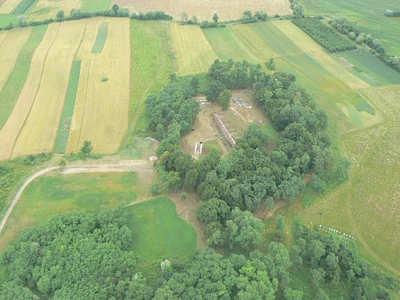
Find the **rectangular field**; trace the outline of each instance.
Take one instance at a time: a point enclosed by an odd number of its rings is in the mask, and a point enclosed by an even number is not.
[[[42,74],[48,52],[57,36],[59,27],[58,23],[49,26],[41,42],[35,51],[31,60],[29,72],[26,79],[23,87],[14,108],[0,132],[0,160],[2,160],[10,158],[15,142],[22,128],[34,102],[41,79]]]
[[[172,42],[178,65],[178,75],[186,75],[204,72],[206,72],[210,66],[217,58],[217,57],[212,48],[203,34],[202,30],[197,26],[182,26],[175,23],[170,23],[170,26]]]
[[[52,151],[66,95],[72,63],[84,32],[86,25],[82,22],[65,22],[60,24],[58,34],[47,55],[46,62],[42,74],[39,88],[38,88],[34,103],[22,129],[13,148],[12,157]]]
[[[172,15],[176,20],[180,20],[182,12],[186,12],[190,18],[195,15],[200,20],[211,20],[214,13],[217,13],[221,21],[237,19],[241,18],[243,12],[250,9],[254,12],[260,10],[265,10],[270,15],[274,15],[277,13],[286,15],[291,14],[290,3],[288,0],[236,0],[226,1],[204,0],[200,1],[186,0],[145,0],[116,0],[112,1],[122,7],[130,8],[132,12],[143,12],[159,10],[163,11],[168,14]]]
[[[286,20],[287,21],[274,21],[273,24],[285,35],[291,40],[301,49],[311,57],[317,62],[321,64],[325,69],[344,82],[354,89],[365,88],[371,87],[365,82],[351,73],[345,68],[331,57],[330,55],[325,52],[323,48],[319,45],[310,37],[290,21]]]
[[[107,39],[103,51],[99,54],[78,53],[78,57],[82,57],[80,77],[75,108],[66,152],[78,152],[85,140],[91,140],[95,153],[116,153],[128,127],[130,68],[130,44],[129,19],[113,19],[109,21]],[[97,28],[102,21],[95,19],[98,23],[89,22],[86,33],[90,39],[84,40],[82,49],[91,49],[97,32]]]
[[[1,68],[0,77],[0,94],[14,68],[20,52],[29,38],[32,32],[32,28],[25,28],[23,29],[17,30],[10,32],[0,32],[0,64]],[[4,100],[0,98],[0,108],[7,105]],[[0,124],[2,124],[0,116]],[[2,115],[1,111],[0,115]]]
[[[32,58],[33,55],[37,46],[40,44],[47,29],[47,26],[39,26],[33,28],[32,32],[28,40],[24,46],[21,50],[14,67],[6,83],[0,93],[0,131],[3,126],[7,120],[12,111],[20,93],[23,87],[29,71]]]

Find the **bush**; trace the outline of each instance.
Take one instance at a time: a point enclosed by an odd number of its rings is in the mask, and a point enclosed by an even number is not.
[[[154,196],[156,196],[160,194],[160,185],[157,183],[153,183],[151,187],[151,194]]]

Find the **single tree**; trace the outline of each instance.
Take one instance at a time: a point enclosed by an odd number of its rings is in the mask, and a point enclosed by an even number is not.
[[[181,17],[181,19],[183,23],[187,22],[188,18],[188,16],[186,12],[182,12]]]
[[[112,11],[113,11],[115,15],[117,15],[119,10],[119,6],[116,4],[115,3],[112,7]]]
[[[62,172],[65,168],[66,166],[66,161],[63,159],[62,159],[59,164],[59,167]]]
[[[92,141],[86,140],[84,143],[83,147],[81,147],[81,153],[82,153],[86,156],[90,156],[91,152],[93,149],[91,142]]]
[[[59,21],[63,21],[65,18],[65,14],[63,10],[59,10],[56,15],[57,20]]]
[[[18,16],[18,24],[20,27],[24,27],[28,26],[27,19],[25,15],[22,15]]]
[[[225,110],[229,109],[230,105],[230,100],[232,96],[232,94],[230,90],[226,89],[220,96],[218,102],[222,107],[223,110]]]
[[[217,23],[219,18],[217,14],[215,12],[212,18],[215,23]]]

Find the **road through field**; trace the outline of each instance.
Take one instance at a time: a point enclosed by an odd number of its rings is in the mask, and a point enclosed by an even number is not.
[[[67,174],[76,173],[106,172],[125,172],[134,171],[141,168],[146,168],[144,169],[152,168],[152,164],[145,160],[133,160],[129,161],[122,161],[117,164],[87,164],[73,165],[69,166],[61,172]],[[29,177],[24,183],[18,191],[11,203],[0,224],[0,233],[1,233],[13,209],[24,191],[31,182],[37,178],[60,168],[57,166],[53,167],[49,167],[37,172]]]

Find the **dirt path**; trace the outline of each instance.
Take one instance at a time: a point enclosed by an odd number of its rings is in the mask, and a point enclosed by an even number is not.
[[[89,164],[71,165],[67,167],[61,172],[65,174],[80,173],[103,172],[119,172],[142,171],[152,169],[152,164],[145,160],[131,160],[129,161],[122,161],[117,164]],[[31,182],[37,178],[60,168],[57,166],[53,167],[49,167],[37,172],[29,177],[24,183],[18,191],[11,203],[0,224],[0,233],[1,233],[13,209],[17,203],[20,197],[26,188]]]

